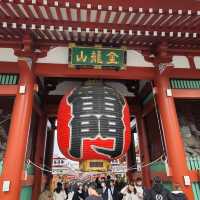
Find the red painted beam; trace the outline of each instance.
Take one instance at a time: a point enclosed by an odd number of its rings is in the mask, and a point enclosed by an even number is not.
[[[182,99],[180,98],[187,99],[200,99],[200,90],[198,89],[172,89],[172,94],[174,98],[177,98]]]
[[[67,47],[69,45],[68,41],[56,41],[51,38],[48,40],[44,41],[46,40],[39,39],[35,40],[34,45],[34,46],[38,48],[45,47],[55,47],[59,46],[62,47]],[[0,39],[0,47],[5,48],[11,48],[18,49],[23,47],[22,41],[21,41],[18,39],[10,39],[4,40],[6,39]],[[147,47],[143,47],[134,45],[136,46],[131,45],[129,49],[140,50],[148,50],[148,48]],[[103,44],[101,43],[96,43],[93,41],[88,41],[87,44],[88,45],[94,46],[94,44]],[[80,42],[79,40],[79,45],[86,45],[85,42]],[[70,42],[73,38],[72,37],[72,33],[70,32],[69,31],[70,39],[71,37]],[[198,52],[200,51],[196,49],[196,52]],[[47,31],[45,31],[45,34],[47,34]],[[180,52],[179,52],[180,54],[182,53]],[[49,37],[48,34],[47,36]],[[95,35],[94,38],[96,37]],[[127,47],[129,47],[128,45]]]
[[[172,68],[170,69],[166,72],[166,75],[171,78],[184,78],[182,79],[186,78],[195,79],[200,79],[200,70],[192,69],[176,69]]]
[[[45,47],[55,47],[59,46],[64,47],[68,47],[69,44],[67,40],[65,42],[61,41],[56,41],[51,38],[49,32],[47,35],[47,31],[44,31],[44,32],[47,36],[49,39],[50,40],[46,40],[38,39],[34,41],[34,46],[38,48]],[[188,55],[195,56],[199,56],[200,49],[198,48],[192,48],[194,49],[188,48],[172,48],[174,47],[168,49],[168,51],[172,54],[188,56]],[[129,50],[133,49],[134,50],[148,51],[150,47],[136,44],[131,43],[133,44],[128,43],[130,41],[137,41],[137,40],[141,42],[138,38],[140,36],[131,36],[126,34],[125,40],[127,42],[126,46]],[[14,38],[16,39],[0,39],[0,47],[3,48],[11,48],[18,49],[23,47],[22,41],[18,40],[20,39]],[[87,41],[87,45],[92,46],[94,45],[94,42],[95,41]],[[80,45],[86,45],[85,42],[79,42]],[[19,29],[8,29],[11,31],[16,31]],[[152,41],[153,38],[146,37],[146,42],[149,38]],[[97,42],[96,44],[103,44],[98,42]],[[71,38],[71,32],[69,32],[70,36]]]
[[[90,78],[111,79],[123,79],[132,80],[136,79],[141,80],[153,80],[155,77],[156,70],[154,68],[136,67],[138,66],[132,67],[128,67],[126,68],[128,69],[119,71],[102,69],[103,70],[91,69],[70,69],[67,64],[47,64],[37,63],[35,66],[35,74],[38,76],[60,77],[82,78]],[[187,69],[172,69],[167,72],[166,73],[167,76],[173,78],[191,78],[193,79],[200,78],[200,72],[199,70]]]
[[[155,70],[154,68],[134,67],[127,67],[127,69],[118,71],[109,69],[108,70],[104,69],[99,70],[97,69],[70,69],[67,64],[47,64],[37,63],[34,68],[34,72],[37,76],[58,77],[82,78],[83,78],[112,79],[120,79],[135,80],[133,79],[143,80],[147,79],[148,80],[152,80],[155,76]]]
[[[189,55],[194,55],[199,56],[200,54],[200,50],[188,48],[169,48],[168,51],[169,52],[173,54],[180,55],[181,54],[185,54],[186,56]]]
[[[13,62],[0,62],[0,73],[19,73],[19,69],[18,68],[17,63]]]
[[[18,85],[0,85],[0,96],[15,96],[17,94],[18,90]]]
[[[16,18],[15,20],[1,16],[0,18],[0,22],[4,22],[5,21],[9,24],[13,23],[14,22],[18,25],[25,24],[30,27],[33,24],[40,27],[42,25],[46,25],[44,26],[49,27],[52,25],[58,28],[59,26],[63,26],[64,29],[68,29],[68,27],[72,27],[72,29],[76,30],[78,26],[79,27],[83,29],[89,28],[93,30],[96,28],[98,28],[100,32],[104,29],[108,29],[109,32],[113,29],[114,29],[119,32],[122,28],[126,33],[130,30],[138,31],[137,30],[143,31],[147,31],[154,32],[152,31],[164,32],[168,33],[172,31],[173,31],[175,35],[176,33],[181,32],[187,32],[192,34],[194,31],[189,27],[182,27],[182,26],[171,29],[167,27],[157,26],[148,26],[144,25],[144,26],[134,24],[139,17],[140,16],[136,14],[136,15],[133,19],[131,24],[120,24],[120,26],[116,23],[98,23],[99,19],[97,19],[101,16],[99,15],[100,11],[98,11],[97,14],[96,21],[94,22],[86,22],[68,21],[63,20],[47,19],[36,19]],[[195,31],[196,32],[200,32],[200,30],[198,26]],[[118,17],[118,16],[114,17],[117,21]]]
[[[71,77],[75,78],[78,77],[87,78],[89,75],[89,78],[110,78],[108,77],[115,79],[131,79],[129,80],[138,79],[147,79],[152,80],[155,76],[155,69],[153,68],[137,67],[127,67],[127,70],[118,71],[112,70],[106,70],[86,69],[82,69],[78,70],[74,69],[69,69],[67,64],[47,64],[37,63],[35,66],[35,71],[36,75],[44,76],[67,77]],[[173,78],[183,78],[200,79],[200,70],[192,69],[176,69],[172,68],[167,72],[166,73],[167,76]],[[0,73],[19,73],[19,70],[17,66],[17,63],[13,62],[0,62]]]
[[[170,9],[176,10],[181,9],[186,10],[190,9],[196,11],[197,11],[200,6],[200,3],[197,1],[186,0],[182,0],[181,3],[178,1],[170,0],[166,1],[152,0],[145,1],[147,0],[135,0],[133,4],[133,2],[129,0],[125,0],[118,2],[119,1],[107,0],[86,0],[88,1],[82,0],[77,1],[81,4],[80,5],[80,8],[86,9],[87,8],[87,4],[91,4],[93,9],[97,9],[98,5],[102,5],[102,9],[104,10],[108,10],[108,6],[112,6],[113,7],[113,11],[118,10],[118,6],[122,6],[124,10],[128,10],[129,6],[134,6],[134,8],[142,8],[147,9],[152,8],[157,9],[162,8],[167,10]],[[36,4],[35,4],[30,0],[26,0],[24,4],[35,5],[40,6],[44,6],[43,2],[38,0]],[[75,0],[69,0],[66,2],[69,2],[71,8],[76,8],[76,3],[78,2]],[[48,0],[48,2],[47,6],[55,7],[54,0]],[[65,5],[66,1],[58,1],[60,7],[65,7]],[[19,0],[15,0],[15,5],[16,3],[20,4],[22,2]],[[4,2],[11,2],[8,0],[4,0]]]

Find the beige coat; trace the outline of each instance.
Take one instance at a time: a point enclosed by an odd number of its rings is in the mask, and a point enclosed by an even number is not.
[[[53,200],[53,196],[52,192],[51,192],[47,190],[43,191],[39,196],[39,199],[37,200]]]

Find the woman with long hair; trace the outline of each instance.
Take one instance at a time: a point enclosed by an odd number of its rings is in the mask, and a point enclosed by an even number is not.
[[[62,183],[58,182],[57,185],[57,186],[54,191],[53,195],[53,199],[56,200],[66,200],[67,196],[64,190],[63,189]]]
[[[123,200],[138,200],[138,198],[136,194],[136,190],[134,185],[135,184],[131,183],[127,185],[121,190],[120,194],[121,193],[123,196]]]
[[[139,200],[143,200],[143,192],[144,194],[143,187],[142,178],[141,177],[137,177],[136,182],[135,180],[135,184],[136,194]]]

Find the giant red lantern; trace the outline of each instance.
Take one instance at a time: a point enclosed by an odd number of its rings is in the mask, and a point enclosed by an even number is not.
[[[60,103],[58,113],[58,144],[61,151],[68,159],[80,161],[96,159],[101,160],[108,160],[108,161],[119,158],[128,150],[130,142],[130,116],[128,106],[126,100],[112,88],[101,83],[96,82],[92,84],[86,84],[73,90],[68,94],[63,97]]]

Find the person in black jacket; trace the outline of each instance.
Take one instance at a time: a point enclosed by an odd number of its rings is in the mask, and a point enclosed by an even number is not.
[[[117,188],[116,188],[114,180],[111,180],[110,183],[110,188],[109,188],[111,192],[112,198],[114,200],[119,200],[119,194]]]
[[[85,199],[89,196],[88,191],[88,186],[89,185],[85,184],[83,186],[83,191],[84,199]]]
[[[74,190],[74,195],[72,199],[73,200],[84,200],[85,198],[84,190],[83,189],[83,185],[81,184],[77,187],[78,188]]]
[[[101,195],[103,199],[104,200],[108,200],[108,188],[105,182],[102,182],[101,184],[102,190]]]
[[[153,187],[148,191],[146,193],[144,197],[144,200],[176,200],[175,198],[170,191],[165,188],[164,187],[161,181],[160,177],[156,176],[155,178],[154,176],[153,183]]]

